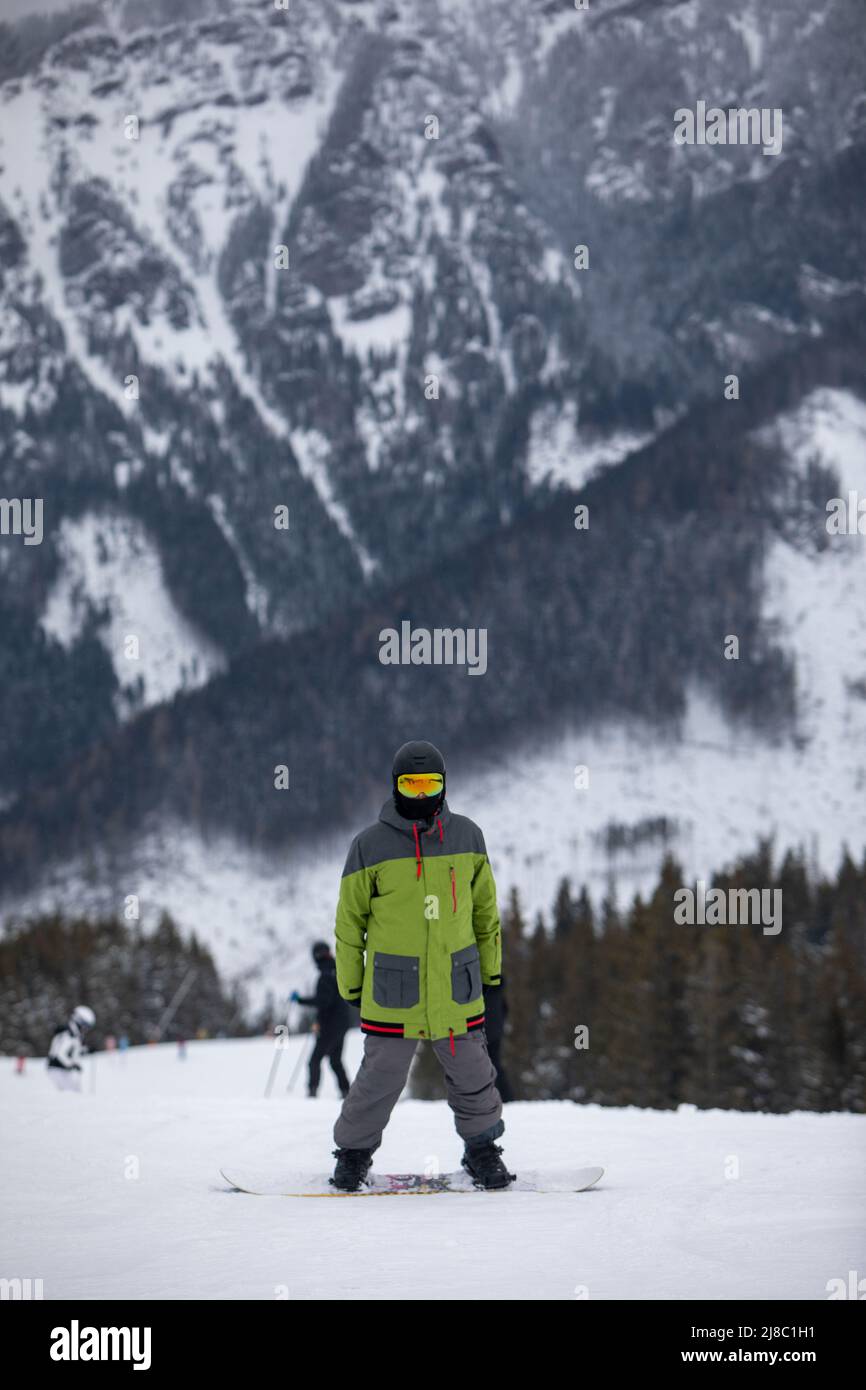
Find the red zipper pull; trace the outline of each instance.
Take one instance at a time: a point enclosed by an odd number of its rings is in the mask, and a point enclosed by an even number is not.
[[[451,866],[450,871],[451,878],[452,898],[453,911],[456,913],[457,909],[456,883],[454,866]]]
[[[422,871],[420,843],[418,833],[417,823],[413,822],[413,827],[416,855],[416,878],[420,880]]]
[[[455,1049],[453,1029],[449,1028],[450,1042],[450,1050],[452,1055],[455,1055]]]

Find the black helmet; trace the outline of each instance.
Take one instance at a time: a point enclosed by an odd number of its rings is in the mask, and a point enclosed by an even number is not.
[[[330,957],[331,953],[330,947],[328,943],[320,940],[315,942],[311,949],[314,962],[318,963]]]
[[[413,740],[402,745],[395,754],[392,765],[392,782],[394,802],[399,814],[409,820],[429,819],[440,811],[445,798],[445,765],[443,756],[432,743],[422,740]],[[398,789],[398,778],[404,774],[440,773],[443,780],[441,792],[434,796],[411,798],[405,797]]]

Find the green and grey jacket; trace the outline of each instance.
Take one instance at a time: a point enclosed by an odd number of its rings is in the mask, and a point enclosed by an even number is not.
[[[336,957],[338,988],[345,999],[360,1003],[362,1031],[381,1036],[435,1039],[456,1037],[484,1024],[483,985],[501,982],[501,939],[495,885],[481,831],[469,818],[451,814],[446,801],[431,827],[402,818],[390,800],[382,808],[378,822],[361,832],[351,844],[343,874],[336,920]]]

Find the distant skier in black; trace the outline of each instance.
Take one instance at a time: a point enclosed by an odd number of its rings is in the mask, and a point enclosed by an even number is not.
[[[485,1020],[484,1030],[486,1036],[488,1053],[496,1073],[496,1087],[503,1103],[513,1102],[515,1096],[501,1060],[500,1050],[508,1011],[503,980],[499,985],[488,985],[484,986]]]
[[[315,1097],[319,1089],[322,1061],[327,1057],[343,1098],[348,1094],[350,1084],[342,1063],[342,1052],[345,1035],[350,1025],[350,1007],[341,997],[337,986],[335,962],[327,942],[319,941],[312,946],[313,959],[320,973],[315,992],[312,996],[302,997],[294,990],[290,997],[293,1001],[317,1010],[317,1038],[309,1063],[308,1096]]]

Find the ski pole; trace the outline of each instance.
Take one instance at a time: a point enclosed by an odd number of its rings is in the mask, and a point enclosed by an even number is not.
[[[159,1041],[172,1018],[191,987],[197,974],[197,967],[191,967],[185,976],[172,999],[157,1024],[154,1041]]]
[[[273,1085],[279,1065],[282,1050],[279,1044],[279,1039],[275,1039],[274,1053],[264,1093],[264,1098],[270,1098]]]
[[[278,1035],[275,1039],[274,1055],[271,1065],[264,1093],[265,1099],[270,1097],[284,1046],[285,1040],[289,1034],[289,1025],[291,1006],[291,1000],[288,1000],[286,1016],[285,1033]]]
[[[306,1058],[308,1058],[312,1048],[308,1046],[306,1049],[302,1048],[299,1052],[298,1058],[287,1086],[287,1092],[291,1092],[293,1088],[302,1064]],[[315,1035],[310,1034],[310,1041],[315,1043]]]

